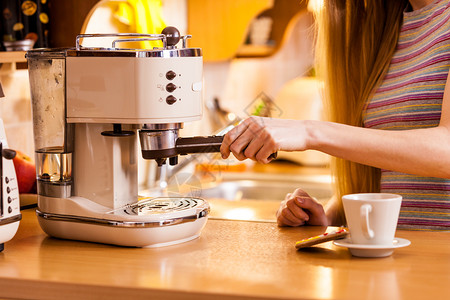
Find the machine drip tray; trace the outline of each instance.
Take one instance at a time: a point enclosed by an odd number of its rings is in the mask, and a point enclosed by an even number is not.
[[[170,197],[166,198],[151,198],[142,200],[130,205],[104,213],[99,213],[98,217],[52,213],[35,210],[41,226],[47,234],[60,238],[136,247],[157,247],[171,245],[187,241],[198,237],[207,220],[210,209],[207,202],[199,198],[183,197]]]
[[[175,225],[193,221],[205,217],[209,214],[209,206],[206,201],[198,198],[176,197],[169,197],[165,198],[151,198],[140,201],[134,204],[108,212],[101,217],[91,217],[85,216],[48,213],[36,210],[37,216],[46,220],[87,223],[99,225],[121,227],[157,227]],[[139,217],[135,220],[126,217],[120,219],[121,215]],[[112,216],[109,219],[108,215]]]
[[[150,198],[143,200],[141,200],[135,204],[129,206],[124,209],[124,212],[128,214],[142,215],[165,214],[176,212],[181,212],[197,208],[205,204],[204,200],[198,198],[184,197],[162,197],[158,198]],[[116,210],[111,213],[117,212]]]

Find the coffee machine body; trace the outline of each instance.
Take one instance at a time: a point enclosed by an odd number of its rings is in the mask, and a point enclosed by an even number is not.
[[[57,237],[127,246],[162,246],[190,240],[198,237],[206,222],[210,207],[205,200],[191,197],[141,199],[138,194],[137,177],[140,141],[144,151],[155,151],[161,164],[169,157],[173,163],[178,154],[175,150],[179,131],[184,122],[200,119],[202,114],[202,57],[200,48],[186,48],[186,37],[181,48],[175,46],[178,41],[167,43],[168,35],[146,35],[142,39],[162,39],[163,48],[153,49],[125,49],[117,47],[115,39],[110,48],[83,48],[79,43],[79,39],[109,36],[119,39],[123,36],[119,35],[90,35],[77,38],[77,47],[73,49],[33,50],[27,53],[30,74],[37,167],[38,195],[38,219],[41,226],[49,235]],[[139,41],[142,37],[133,36],[132,41]]]
[[[123,54],[129,56],[129,52],[119,52],[112,56],[103,57],[95,56],[96,52],[82,51],[69,51],[66,59],[67,109],[67,124],[74,124],[74,166],[73,175],[75,195],[90,199],[98,203],[115,209],[131,203],[137,200],[138,130],[145,126],[174,127],[178,124],[200,119],[202,115],[202,58],[198,49],[193,49],[188,56],[172,56],[176,53],[173,49],[166,57],[151,57],[119,56]],[[113,131],[116,123],[116,132]],[[175,74],[173,78],[168,75]],[[174,85],[174,90],[169,89]]]

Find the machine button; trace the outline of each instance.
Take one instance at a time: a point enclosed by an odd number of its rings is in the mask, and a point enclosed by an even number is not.
[[[171,93],[172,92],[178,87],[175,85],[176,84],[170,83],[166,85],[166,91]]]
[[[7,198],[8,203],[11,203],[12,202],[12,198],[10,197]]]
[[[177,101],[177,98],[172,95],[168,95],[170,96],[167,96],[166,101],[167,104],[172,105]]]
[[[8,185],[9,182],[9,178],[7,177],[5,177],[5,181]]]
[[[202,90],[202,82],[196,82],[192,84],[192,91],[197,92]]]
[[[10,187],[7,187],[7,190],[6,188],[8,195],[11,191]]]
[[[168,71],[166,74],[166,78],[169,80],[173,80],[177,75],[174,71]]]
[[[12,208],[10,207],[8,207],[8,213],[12,213]]]

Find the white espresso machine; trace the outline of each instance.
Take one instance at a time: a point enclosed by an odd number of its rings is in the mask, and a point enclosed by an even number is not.
[[[160,166],[168,162],[172,165],[176,164],[178,156],[191,153],[219,151],[223,136],[181,138],[177,135],[184,122],[199,120],[202,115],[202,54],[200,48],[188,48],[186,44],[188,36],[181,37],[176,28],[168,27],[160,34],[91,34],[78,36],[74,49],[35,49],[27,52],[32,100],[37,173],[38,201],[37,217],[43,230],[51,236],[61,238],[137,247],[149,246],[154,247],[174,244],[190,240],[198,237],[207,220],[209,205],[205,200],[193,197],[159,198],[141,199],[138,194],[138,155],[157,161]],[[138,42],[145,40],[161,40],[164,47],[151,49],[131,49],[120,47],[123,43]],[[112,38],[110,47],[82,47],[82,39],[94,39]],[[139,155],[138,140],[142,151]]]
[[[12,159],[15,157],[16,153],[14,150],[8,149],[7,139],[2,119],[0,119],[0,155],[1,153],[0,162],[0,252],[4,250],[4,243],[10,241],[15,235],[18,229],[22,216],[20,212],[20,203],[17,179],[14,166]],[[0,82],[0,98],[4,96],[2,87]]]

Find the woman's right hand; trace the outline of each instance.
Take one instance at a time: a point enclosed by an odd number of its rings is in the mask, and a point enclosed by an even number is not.
[[[328,220],[323,207],[318,201],[311,197],[304,191],[301,189],[297,189],[292,193],[287,194],[284,201],[282,201],[276,214],[278,226],[291,226],[314,225],[328,226]]]
[[[308,150],[308,132],[306,124],[310,121],[280,119],[251,116],[232,129],[225,135],[220,149],[223,159],[228,158],[231,153],[239,160],[251,159],[261,163],[266,164],[273,160],[273,154],[279,151],[301,151]]]

